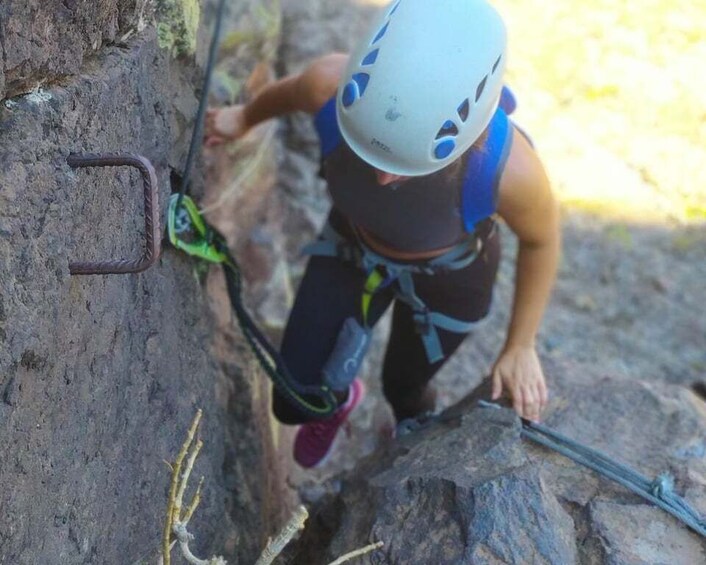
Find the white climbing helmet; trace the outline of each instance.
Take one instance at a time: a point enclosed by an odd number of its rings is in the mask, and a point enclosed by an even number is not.
[[[395,0],[376,17],[361,42],[351,55],[337,94],[337,117],[344,140],[359,156],[374,167],[392,174],[412,176],[429,174],[446,166],[468,149],[487,127],[498,105],[506,62],[506,31],[502,19],[486,0]]]

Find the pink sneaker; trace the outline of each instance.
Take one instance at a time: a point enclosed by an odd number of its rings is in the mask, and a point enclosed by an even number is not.
[[[331,451],[339,428],[345,422],[349,415],[362,400],[365,394],[365,387],[362,381],[356,378],[350,386],[348,400],[330,418],[302,425],[297,432],[294,445],[294,459],[301,466],[305,468],[312,468],[322,464]]]

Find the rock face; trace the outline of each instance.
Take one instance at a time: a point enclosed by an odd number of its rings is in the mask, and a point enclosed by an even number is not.
[[[253,562],[275,525],[268,497],[277,497],[279,486],[273,482],[272,440],[267,417],[267,384],[251,365],[228,316],[229,308],[218,269],[212,269],[204,284],[198,280],[194,261],[166,248],[158,264],[141,275],[70,277],[69,261],[139,257],[143,230],[142,191],[137,174],[125,169],[72,170],[65,161],[70,152],[135,152],[150,158],[158,174],[160,215],[165,213],[172,180],[183,167],[197,103],[196,87],[200,74],[192,56],[173,59],[169,50],[160,49],[155,26],[119,28],[144,2],[9,1],[0,4],[0,38],[4,50],[0,98],[24,91],[28,84],[44,80],[44,89],[0,103],[0,459],[0,562],[18,564],[51,563],[116,563],[155,562],[164,520],[169,469],[163,462],[174,458],[197,407],[205,410],[201,433],[205,445],[193,474],[205,476],[203,500],[190,525],[196,537],[194,552]],[[117,45],[104,45],[132,30],[131,36]],[[192,185],[196,192],[204,188],[198,173]],[[237,19],[247,7],[239,6],[230,16]]]
[[[445,420],[395,440],[361,463],[355,471],[340,478],[339,493],[323,498],[292,563],[325,564],[337,556],[376,541],[385,541],[385,547],[366,559],[368,563],[443,564],[548,563],[565,565],[571,563],[591,564],[706,563],[706,545],[703,539],[666,513],[608,480],[520,437],[521,424],[511,411],[478,407],[476,400],[488,391],[480,389],[444,414]],[[668,469],[676,478],[678,489],[702,514],[706,514],[706,405],[685,388],[604,377],[594,384],[576,382],[560,386],[546,425],[605,452],[650,477]]]
[[[135,0],[103,0],[99,2],[80,2],[76,0],[5,0],[0,7],[0,48],[2,52],[2,62],[0,66],[0,100],[25,92],[45,83],[51,83],[61,78],[76,74],[80,69],[86,56],[96,51],[106,43],[114,41],[118,35],[120,15],[124,18],[135,9]]]

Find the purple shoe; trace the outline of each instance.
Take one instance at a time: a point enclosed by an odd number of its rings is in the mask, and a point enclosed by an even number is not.
[[[350,414],[362,400],[365,394],[365,387],[361,379],[355,379],[350,386],[348,400],[330,418],[302,425],[297,432],[294,445],[294,459],[301,466],[305,468],[312,468],[322,464],[331,451],[338,431]]]

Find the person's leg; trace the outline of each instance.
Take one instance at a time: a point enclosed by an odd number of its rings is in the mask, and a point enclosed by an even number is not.
[[[445,359],[434,363],[429,363],[422,340],[416,329],[411,308],[397,300],[394,308],[391,334],[386,353],[383,368],[383,391],[394,412],[397,421],[413,417],[434,408],[435,394],[429,382],[468,335],[437,329]],[[500,257],[499,233],[495,232],[486,242],[481,256],[464,269],[435,275],[417,275],[413,277],[416,292],[432,312],[439,312],[464,321],[479,321],[487,315],[491,304],[492,292]]]
[[[366,277],[364,272],[351,263],[343,262],[336,258],[315,256],[311,258],[300,286],[285,331],[281,347],[281,353],[286,366],[294,379],[304,385],[321,384],[323,380],[322,369],[334,349],[338,335],[345,320],[350,317],[361,319],[361,297]],[[273,412],[279,421],[286,424],[300,424],[312,420],[283,398],[275,389],[273,393]],[[391,292],[387,290],[376,295],[371,304],[369,320],[372,325],[380,318],[392,300]],[[341,402],[346,401],[347,391],[343,391]]]

